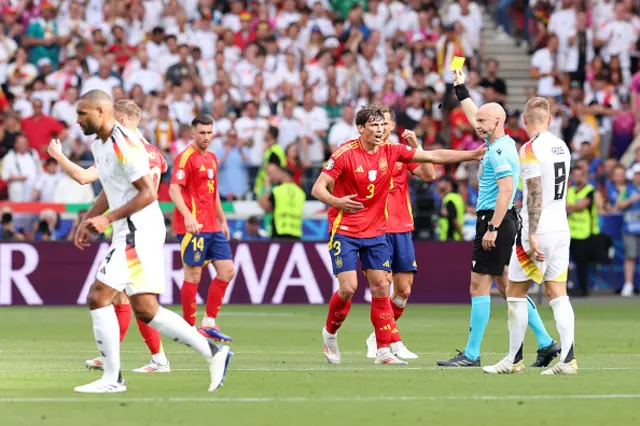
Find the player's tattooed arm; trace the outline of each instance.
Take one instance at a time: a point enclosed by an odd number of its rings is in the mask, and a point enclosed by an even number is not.
[[[527,195],[527,205],[529,225],[529,234],[535,235],[537,231],[542,211],[542,187],[541,178],[540,176],[526,180],[526,184],[528,192]]]

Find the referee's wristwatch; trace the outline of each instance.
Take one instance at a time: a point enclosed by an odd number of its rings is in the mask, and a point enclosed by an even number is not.
[[[489,223],[488,226],[488,232],[497,232],[499,228],[499,227],[494,226],[493,224]]]

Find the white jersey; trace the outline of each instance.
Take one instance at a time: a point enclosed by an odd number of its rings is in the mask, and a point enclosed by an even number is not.
[[[527,205],[528,193],[526,180],[540,176],[542,188],[542,211],[538,227],[537,234],[569,231],[566,209],[566,200],[571,158],[569,150],[565,142],[548,131],[544,131],[522,146],[520,151],[521,171],[521,178],[523,182],[523,207],[521,213],[523,224],[522,235],[528,235],[528,212]]]
[[[99,174],[99,178],[107,198],[110,210],[114,210],[124,205],[136,196],[138,191],[132,183],[150,173],[149,161],[146,149],[136,134],[117,123],[116,124],[108,140],[104,142],[98,138],[93,142],[91,148]],[[163,216],[158,203],[156,201],[127,218],[118,220],[113,223],[113,239],[123,238],[128,234],[137,231],[148,235],[155,234],[159,237],[166,233]]]

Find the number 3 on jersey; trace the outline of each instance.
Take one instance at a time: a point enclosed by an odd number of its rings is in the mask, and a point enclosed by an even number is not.
[[[375,190],[375,185],[373,184],[369,184],[371,185],[368,185],[367,189],[369,192],[369,193],[366,197],[366,199],[370,199],[374,196]]]

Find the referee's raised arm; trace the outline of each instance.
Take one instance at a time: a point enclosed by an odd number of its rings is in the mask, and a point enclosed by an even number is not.
[[[461,106],[471,126],[476,130],[476,116],[478,108],[473,101],[470,96],[469,90],[466,88],[465,83],[466,76],[462,70],[453,70],[454,78],[454,89],[457,97],[461,104]]]

